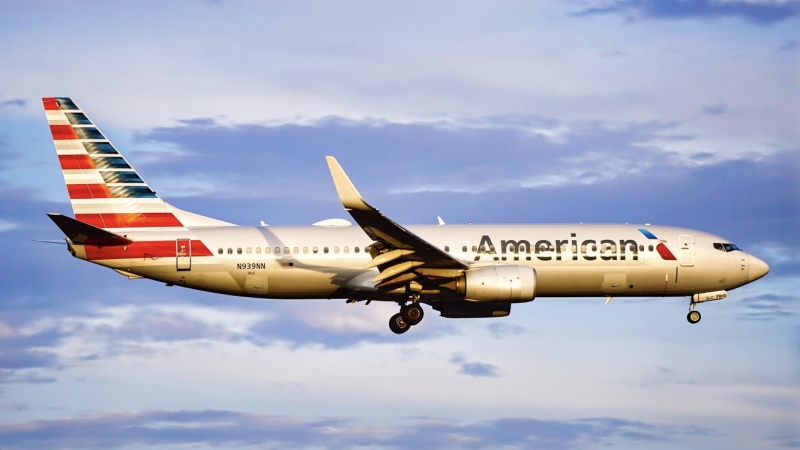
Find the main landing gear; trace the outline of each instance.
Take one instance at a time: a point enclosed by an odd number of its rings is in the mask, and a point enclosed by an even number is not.
[[[687,315],[687,321],[692,324],[698,323],[701,319],[701,315],[699,311],[697,311],[696,307],[697,303],[690,299],[689,311]]]
[[[424,312],[419,302],[419,295],[414,294],[410,298],[412,303],[408,304],[401,303],[401,308],[400,312],[392,316],[389,322],[389,326],[392,332],[399,334],[405,333],[410,327],[419,324],[424,316]]]

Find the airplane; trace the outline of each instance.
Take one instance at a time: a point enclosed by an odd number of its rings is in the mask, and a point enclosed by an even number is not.
[[[343,219],[328,219],[306,226],[243,226],[185,211],[168,204],[155,192],[70,97],[46,97],[43,104],[75,218],[55,213],[47,214],[66,236],[67,249],[74,257],[110,268],[131,279],[146,278],[176,286],[223,294],[270,299],[344,299],[349,303],[379,301],[396,302],[400,309],[389,321],[391,331],[400,335],[422,321],[425,303],[446,318],[484,318],[509,316],[512,304],[530,302],[538,297],[604,297],[607,304],[613,297],[689,297],[688,322],[694,324],[702,319],[697,304],[727,298],[727,291],[750,283],[768,274],[768,264],[721,237],[688,228],[655,225],[603,224],[450,225],[439,219],[437,225],[400,226],[366,202],[334,156],[325,157],[339,199],[357,225]]]

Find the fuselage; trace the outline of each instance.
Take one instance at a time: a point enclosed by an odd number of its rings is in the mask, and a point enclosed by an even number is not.
[[[553,224],[549,225],[467,225],[413,226],[408,229],[445,252],[475,268],[493,265],[519,265],[535,268],[537,276],[536,297],[603,296],[678,296],[736,288],[764,275],[767,264],[731,245],[726,239],[693,229],[644,225]],[[269,227],[224,226],[144,231],[130,230],[123,234],[136,242],[124,247],[73,246],[77,256],[102,265],[136,275],[190,288],[235,295],[282,299],[359,297],[364,299],[393,300],[396,296],[376,290],[372,279],[379,274],[378,268],[364,269],[372,259],[369,253],[370,240],[358,226]]]

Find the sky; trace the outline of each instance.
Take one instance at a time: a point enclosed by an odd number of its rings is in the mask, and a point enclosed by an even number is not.
[[[226,448],[493,449],[676,448],[735,449],[800,447],[800,256],[800,138],[800,2],[789,0],[656,0],[323,2],[222,0],[42,2],[0,1],[0,289],[0,444],[1,448],[132,449]],[[335,155],[368,201],[400,224],[435,224],[439,215],[448,223],[628,222],[685,226],[723,236],[771,265],[768,277],[729,293],[726,300],[701,305],[703,322],[687,324],[688,299],[598,298],[539,298],[500,319],[444,319],[428,308],[424,322],[398,337],[386,326],[396,304],[348,305],[339,300],[269,301],[216,295],[122,277],[109,270],[71,258],[63,246],[33,242],[63,238],[45,213],[72,214],[40,101],[47,96],[72,96],[162,197],[181,208],[242,225],[302,225],[333,217],[345,218],[322,156]]]

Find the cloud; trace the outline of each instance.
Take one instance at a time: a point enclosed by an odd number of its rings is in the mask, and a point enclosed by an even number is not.
[[[103,327],[116,339],[128,339],[136,341],[159,341],[163,342],[207,339],[226,341],[232,339],[232,333],[219,324],[215,324],[188,317],[182,314],[157,311],[139,310],[126,319],[119,327]]]
[[[14,222],[2,219],[0,219],[0,233],[12,230],[16,228],[18,228],[18,224],[14,223]]]
[[[3,331],[0,337],[0,370],[5,370],[6,376],[16,370],[34,368],[57,368],[59,364],[56,354],[51,349],[66,335],[60,330],[48,327],[39,329],[23,329],[15,328],[8,324],[0,322]]]
[[[724,104],[714,105],[704,106],[701,111],[704,115],[716,116],[724,114],[728,111],[728,107]]]
[[[9,99],[11,100],[6,100],[0,101],[0,109],[2,109],[10,107],[22,107],[26,106],[27,102],[26,100],[22,99]]]
[[[607,417],[567,420],[544,420],[528,417],[507,417],[478,422],[455,421],[430,418],[418,418],[411,421],[396,421],[391,425],[369,425],[355,419],[336,417],[312,419],[300,417],[247,413],[225,410],[152,410],[95,414],[54,419],[0,424],[0,439],[6,449],[31,448],[109,448],[158,446],[164,448],[204,445],[211,447],[240,448],[308,448],[312,447],[333,448],[418,449],[447,449],[534,448],[561,449],[603,446],[621,442],[634,443],[663,442],[676,443],[688,436],[708,435],[711,431],[697,426],[680,427]]]
[[[328,175],[324,172],[323,155],[333,154],[349,169],[368,173],[368,180],[385,185],[387,180],[372,164],[376,149],[380,150],[381,166],[405,172],[407,176],[386,186],[391,193],[452,192],[471,194],[520,188],[546,188],[567,185],[591,185],[646,172],[656,166],[680,169],[732,158],[721,152],[710,152],[715,156],[699,162],[689,156],[701,150],[679,152],[669,148],[674,142],[692,150],[694,137],[677,133],[677,123],[641,122],[564,121],[532,116],[502,116],[456,122],[412,123],[392,123],[372,120],[352,121],[339,118],[328,118],[310,125],[287,124],[275,126],[253,124],[225,126],[216,124],[164,127],[137,134],[136,141],[141,145],[165,144],[180,149],[180,155],[165,154],[158,164],[148,163],[145,171],[156,173],[176,184],[185,183],[195,187],[201,179],[209,186],[220,186],[216,193],[195,189],[200,196],[271,196],[273,192],[314,198],[321,187],[329,185]],[[296,183],[297,174],[309,171],[309,163],[321,176],[310,182]],[[707,113],[721,113],[721,106]],[[413,149],[414,159],[406,158]]]
[[[498,368],[494,365],[475,361],[471,362],[466,360],[461,354],[454,354],[450,361],[458,366],[459,366],[459,373],[474,377],[499,377]]]
[[[790,317],[797,315],[797,305],[800,304],[800,296],[769,294],[762,294],[762,295],[747,297],[739,300],[738,304],[744,306],[746,310],[744,313],[746,318],[750,319],[766,321],[774,320],[779,318]]]
[[[495,322],[485,326],[496,339],[503,339],[507,337],[524,334],[525,332],[524,328],[517,325]]]
[[[428,341],[453,332],[450,326],[440,323],[435,327],[428,328],[425,324],[415,327],[401,337],[390,332],[386,324],[391,313],[385,314],[386,307],[359,315],[352,313],[340,303],[329,306],[317,303],[316,305],[282,305],[272,308],[278,312],[272,317],[263,319],[248,329],[243,338],[259,346],[266,346],[278,343],[286,343],[293,348],[308,347],[318,347],[324,349],[339,349],[350,348],[367,343],[380,344],[396,344],[401,342],[405,345]]]
[[[783,21],[795,19],[800,15],[800,2],[793,0],[784,1],[712,0],[618,0],[608,4],[589,7],[574,13],[575,16],[583,16],[603,14],[623,14],[628,20],[651,19],[677,20],[682,19],[697,19],[701,20],[734,17],[745,21],[762,25],[769,25]]]

